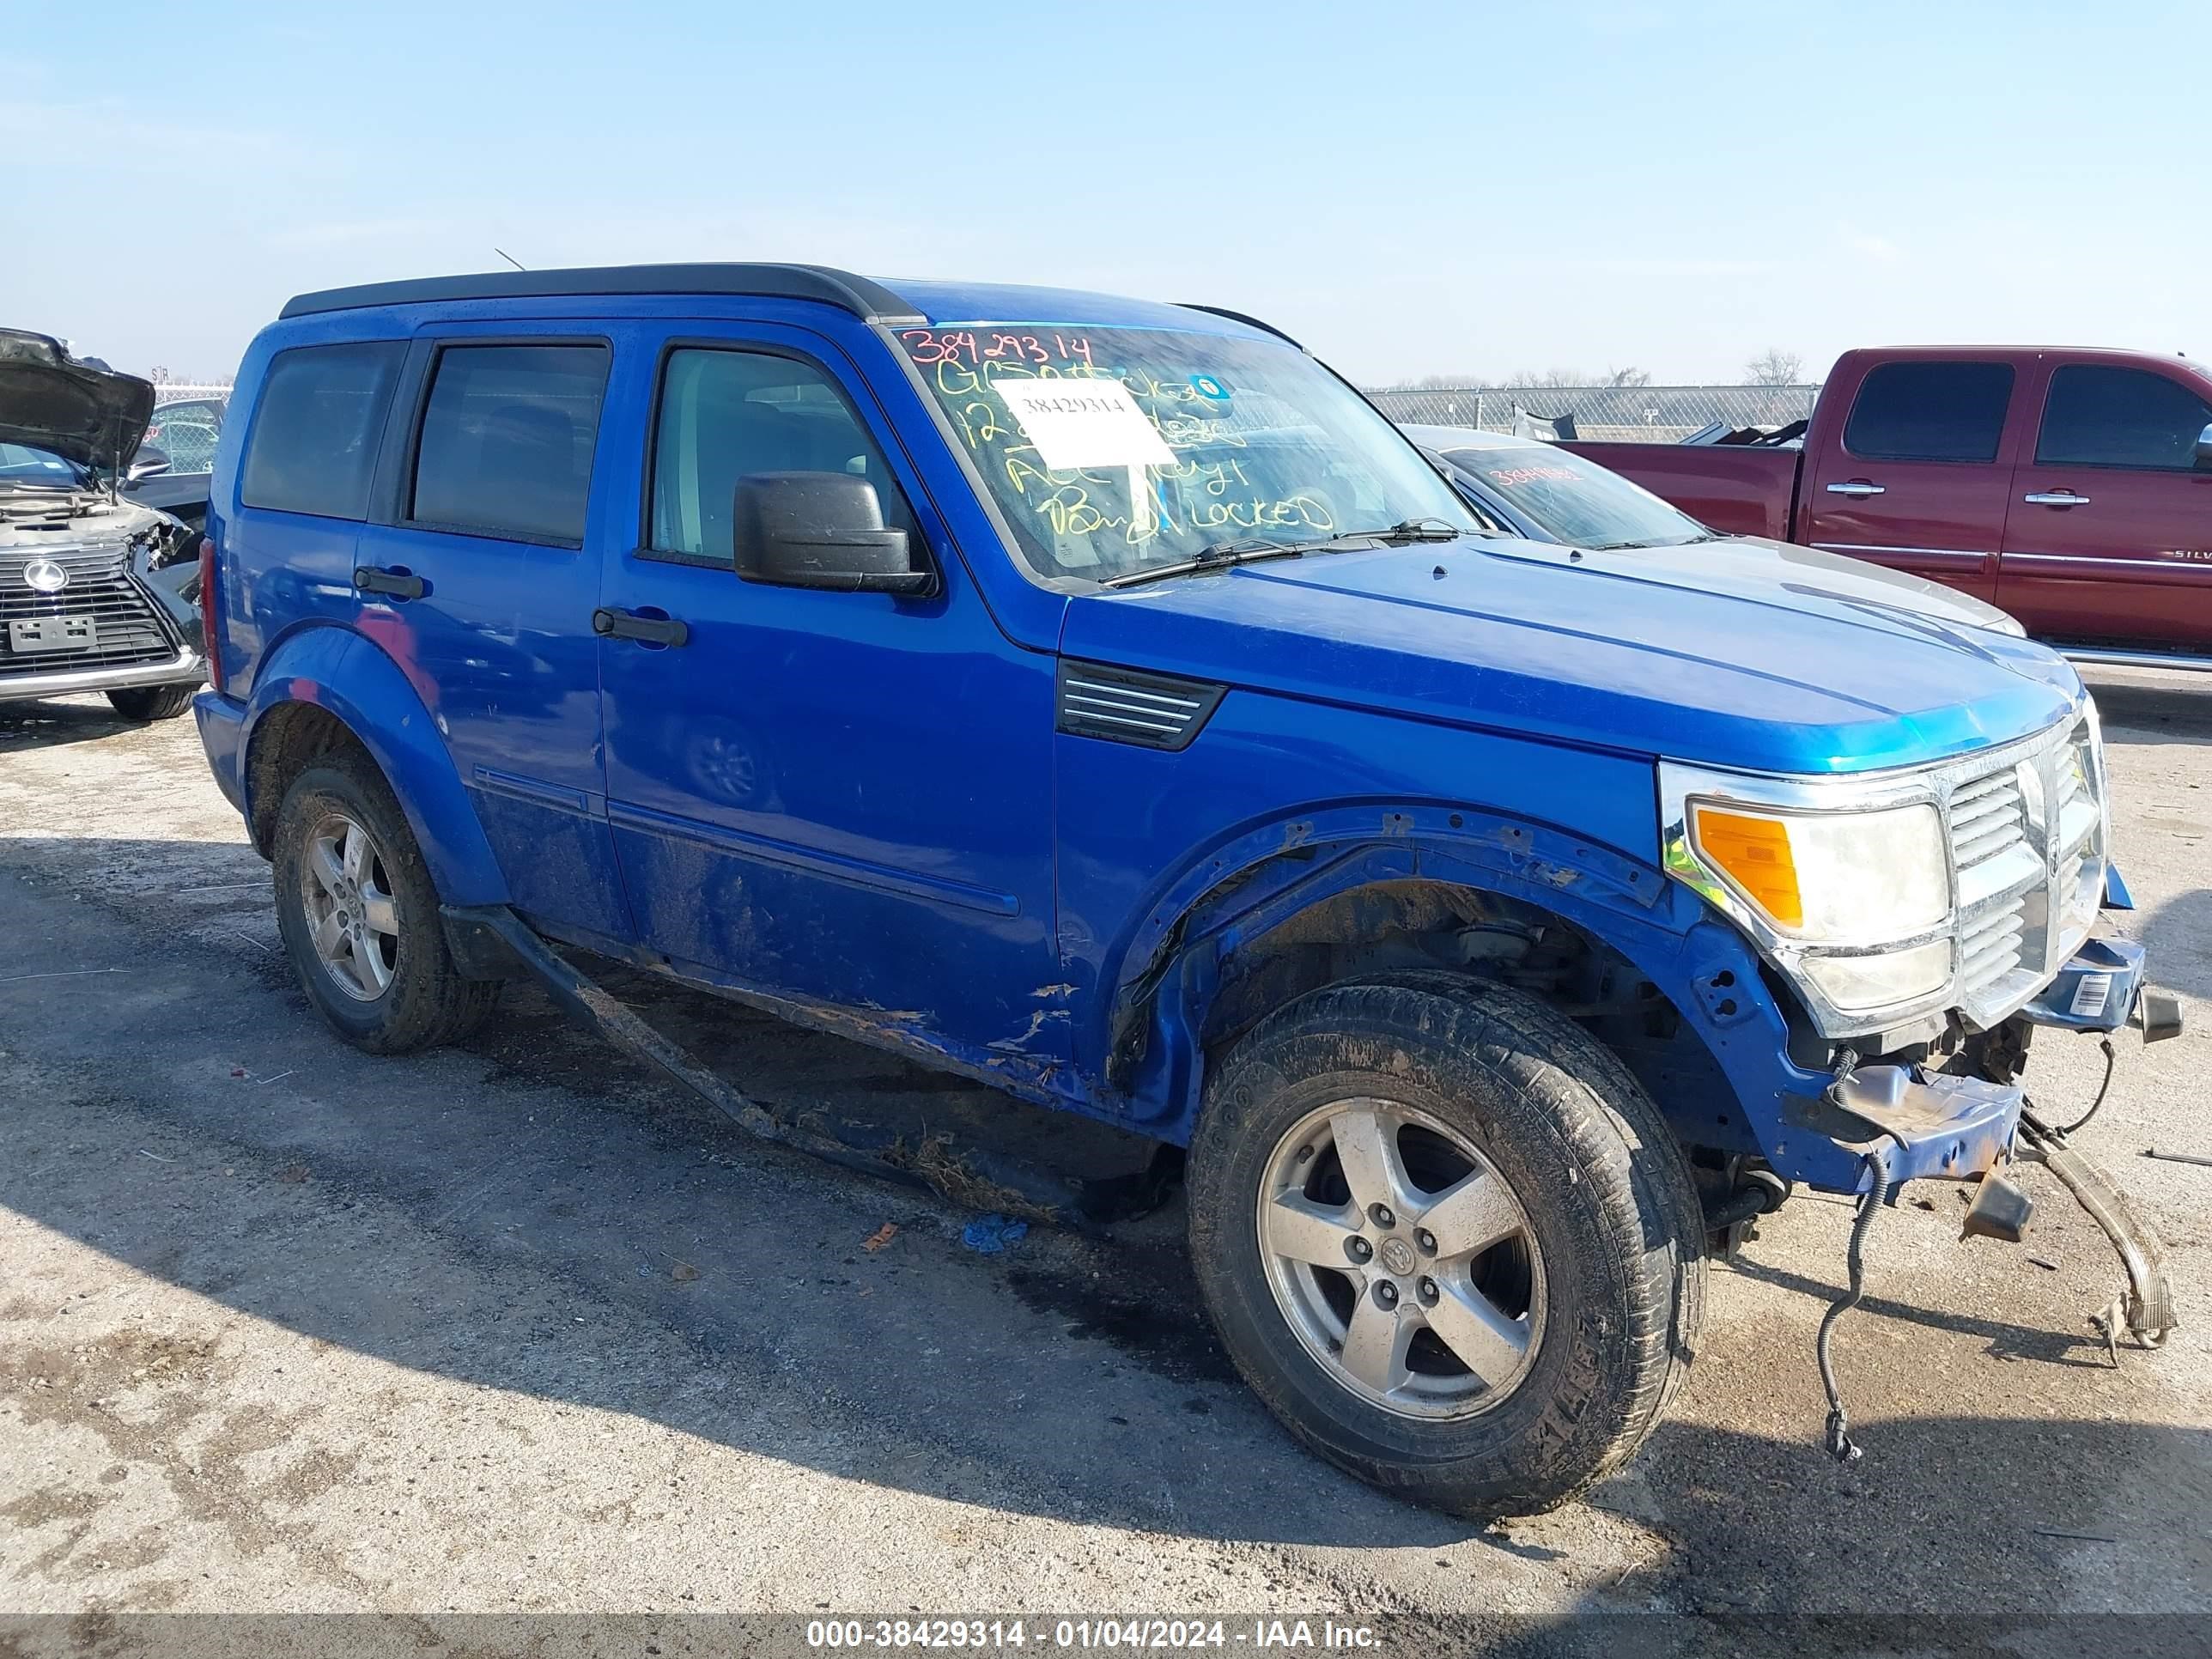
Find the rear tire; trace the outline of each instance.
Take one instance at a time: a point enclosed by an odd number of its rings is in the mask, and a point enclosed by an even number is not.
[[[279,931],[306,993],[328,1022],[346,1041],[372,1054],[403,1054],[459,1041],[480,1027],[495,1007],[499,982],[461,975],[446,942],[436,888],[401,810],[377,766],[362,752],[342,750],[323,756],[295,780],[279,807],[272,850]]]
[[[189,710],[199,687],[194,684],[115,689],[105,693],[117,714],[126,720],[143,723],[176,718]]]
[[[1291,1433],[1328,1462],[1394,1494],[1466,1516],[1534,1513],[1559,1506],[1626,1464],[1662,1413],[1692,1358],[1704,1297],[1703,1219],[1686,1163],[1663,1118],[1617,1058],[1574,1023],[1522,992],[1441,972],[1419,972],[1316,990],[1279,1010],[1235,1044],[1214,1069],[1188,1157],[1190,1251],[1203,1298],[1234,1363]]]

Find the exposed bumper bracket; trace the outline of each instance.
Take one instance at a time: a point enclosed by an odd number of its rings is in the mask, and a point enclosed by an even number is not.
[[[2023,1115],[2020,1137],[2024,1156],[2042,1162],[2071,1193],[2084,1211],[2102,1227],[2118,1255],[2128,1278],[2128,1289],[2104,1313],[2093,1316],[2117,1364],[2116,1332],[2122,1322],[2144,1347],[2156,1348],[2177,1323],[2172,1291],[2160,1240],[2139,1217],[2118,1185],[2102,1168],[2080,1153],[2032,1113]]]

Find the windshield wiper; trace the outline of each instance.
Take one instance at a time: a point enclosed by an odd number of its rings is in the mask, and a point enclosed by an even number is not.
[[[1168,578],[1267,559],[1299,556],[1319,543],[1287,544],[1256,538],[1219,542],[1207,545],[1188,559],[1165,565],[1124,573],[1103,580],[1100,586],[1111,588],[1126,587]]]
[[[1262,538],[1241,538],[1209,544],[1189,559],[1159,567],[1130,572],[1103,580],[1103,587],[1124,587],[1168,578],[1268,559],[1302,556],[1310,552],[1336,551],[1374,544],[1397,544],[1452,541],[1464,532],[1437,519],[1407,520],[1385,529],[1349,532],[1316,540],[1286,543]]]

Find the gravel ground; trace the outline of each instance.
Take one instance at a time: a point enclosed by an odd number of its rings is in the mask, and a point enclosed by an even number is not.
[[[306,1007],[278,949],[265,869],[208,778],[189,720],[134,729],[90,699],[0,707],[0,1652],[121,1650],[131,1613],[366,1613],[398,1622],[416,1651],[486,1650],[453,1614],[963,1612],[1331,1613],[1382,1625],[1411,1651],[1549,1630],[1568,1615],[1698,1613],[1732,1643],[1786,1629],[1795,1649],[1857,1647],[1856,1626],[1792,1624],[1798,1615],[2212,1612],[2212,1169],[2142,1159],[2148,1145],[2212,1156],[2212,681],[2098,672],[2118,797],[2116,836],[2157,978],[2182,993],[2191,1030],[2148,1051],[2125,1037],[2118,1082],[2083,1145],[2118,1172],[2171,1247],[2184,1326],[2164,1348],[2108,1362],[2084,1320],[2120,1283],[2103,1237],[2039,1169],[2023,1175],[2040,1208],[2027,1249],[1958,1241],[1955,1188],[1921,1186],[1873,1235],[1868,1305],[1839,1331],[1839,1365],[1866,1461],[1841,1469],[1823,1457],[1813,1329],[1841,1279],[1847,1206],[1795,1202],[1714,1278],[1702,1353],[1672,1417],[1628,1473],[1558,1514],[1481,1528],[1398,1506],[1297,1452],[1237,1383],[1198,1321],[1174,1206],[1108,1243],[1038,1231],[998,1257],[963,1249],[956,1207],[744,1139],[690,1097],[611,1054],[520,987],[493,1030],[463,1049],[375,1060],[339,1045]],[[899,1109],[1034,1134],[1027,1109],[685,993],[659,993],[654,1018],[716,1029],[715,1061],[764,1099],[849,1115]],[[2041,1046],[2029,1082],[2058,1114],[2088,1098],[2100,1066],[2094,1042]]]

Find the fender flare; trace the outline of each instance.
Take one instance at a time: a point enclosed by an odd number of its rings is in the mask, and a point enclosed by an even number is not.
[[[1205,1071],[1198,1037],[1225,957],[1296,915],[1348,890],[1388,880],[1443,881],[1525,902],[1557,914],[1603,941],[1666,993],[1714,1054],[1762,1143],[1778,1134],[1781,1094],[1825,1082],[1789,1062],[1784,1013],[1761,987],[1758,959],[1747,940],[1711,916],[1697,896],[1654,867],[1551,825],[1461,805],[1405,804],[1333,807],[1243,832],[1187,866],[1138,924],[1117,962],[1111,996],[1100,998],[1091,1038],[1101,1055],[1137,1034],[1144,1051],[1128,1081],[1126,1108],[1147,1132],[1183,1145],[1196,1118]]]
[[[509,899],[507,886],[434,716],[398,664],[370,641],[349,629],[327,624],[305,627],[285,636],[265,655],[247,705],[240,744],[240,791],[247,822],[253,822],[253,748],[265,716],[289,704],[307,703],[325,709],[342,722],[383,769],[446,903],[464,906],[505,904]]]

